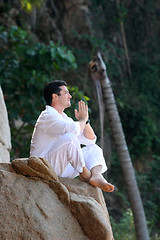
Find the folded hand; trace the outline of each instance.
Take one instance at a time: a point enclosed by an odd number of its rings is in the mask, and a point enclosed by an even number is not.
[[[81,120],[85,119],[87,122],[88,118],[88,106],[81,100],[80,102],[79,100],[78,107],[78,112],[75,108],[75,116],[77,120]]]

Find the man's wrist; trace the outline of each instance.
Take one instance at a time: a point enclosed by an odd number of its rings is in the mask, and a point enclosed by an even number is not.
[[[86,124],[89,124],[90,123],[90,119],[88,117],[88,121],[87,119]]]

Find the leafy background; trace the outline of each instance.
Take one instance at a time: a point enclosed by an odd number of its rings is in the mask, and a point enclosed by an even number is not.
[[[160,211],[159,207],[160,199],[160,120],[160,71],[159,67],[160,59],[160,34],[159,30],[160,16],[160,7],[158,1],[114,1],[96,0],[90,1],[89,8],[92,18],[92,24],[94,28],[94,34],[75,32],[71,34],[74,40],[71,44],[67,38],[65,42],[57,41],[35,38],[24,22],[25,16],[29,16],[36,7],[40,12],[46,1],[20,0],[15,3],[21,5],[21,10],[17,16],[16,24],[7,24],[1,20],[0,34],[0,81],[8,111],[12,140],[11,161],[17,157],[28,157],[30,140],[34,125],[40,111],[44,109],[44,101],[42,95],[44,85],[53,79],[62,79],[67,80],[72,97],[72,108],[68,109],[68,113],[73,117],[73,111],[79,99],[84,99],[89,105],[91,122],[99,140],[100,136],[99,115],[97,99],[93,85],[87,78],[87,67],[97,50],[100,50],[107,65],[107,69],[115,96],[123,127],[135,170],[138,183],[144,206],[151,238],[156,240],[160,239]],[[109,170],[107,178],[116,185],[117,191],[110,195],[104,194],[110,215],[115,238],[120,240],[135,239],[133,219],[126,193],[119,161],[116,154],[111,132],[108,126],[107,119],[105,116],[105,139],[106,143],[105,156]],[[1,19],[6,15],[9,16],[13,5],[12,1],[6,1],[0,4]],[[129,61],[127,62],[126,53],[126,46],[129,56]],[[123,45],[125,36],[127,46]],[[59,7],[59,3],[55,0],[55,5]]]

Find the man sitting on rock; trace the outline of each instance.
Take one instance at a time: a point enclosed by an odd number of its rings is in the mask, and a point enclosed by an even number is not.
[[[74,121],[64,113],[64,110],[71,106],[70,100],[72,97],[69,92],[65,81],[56,80],[46,85],[44,92],[44,98],[46,102],[46,108],[40,115],[37,121],[32,135],[30,156],[42,157],[48,160],[52,166],[56,174],[61,177],[75,178],[77,175],[82,181],[86,181],[92,185],[98,187],[104,191],[111,192],[114,190],[114,186],[106,181],[102,175],[107,169],[102,150],[99,146],[95,144],[96,140],[96,137],[92,128],[89,122],[88,107],[83,101],[79,101],[78,106],[78,110],[75,110],[75,116],[78,121]],[[80,144],[81,144],[86,145],[82,149]]]

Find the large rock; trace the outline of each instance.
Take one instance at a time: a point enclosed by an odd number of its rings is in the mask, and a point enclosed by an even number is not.
[[[10,126],[9,128],[8,117],[7,110],[5,104],[3,95],[2,90],[0,85],[0,163],[5,162],[10,162],[10,157],[11,143]]]
[[[112,240],[113,236],[107,209],[104,200],[103,195],[101,190],[77,179],[59,178],[57,177],[49,163],[44,158],[33,158],[26,159],[19,159],[15,160],[11,163],[4,163],[0,164],[0,190],[1,194],[0,201],[0,239],[7,239],[18,240],[22,239],[26,240],[30,239],[37,240],[41,239],[48,240],[83,240],[87,239],[102,240]]]

